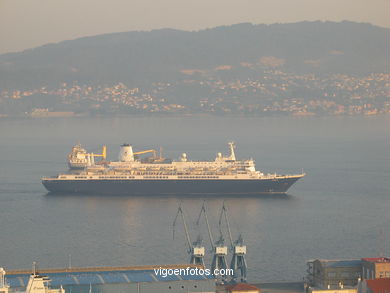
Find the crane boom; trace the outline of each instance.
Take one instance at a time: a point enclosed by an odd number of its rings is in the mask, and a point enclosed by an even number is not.
[[[156,157],[156,150],[152,149],[148,150],[147,150],[136,152],[134,152],[134,155],[139,155],[147,153],[153,153],[153,156]]]
[[[211,229],[209,223],[206,209],[205,205],[204,201],[200,212],[198,218],[197,223],[198,225],[203,212],[205,219],[206,223],[213,252],[213,257],[211,267],[212,272],[216,272],[216,269],[223,270],[227,269],[226,256],[228,252],[227,246],[224,245],[224,240],[223,236],[222,231],[219,232],[221,232],[218,240],[214,242],[214,240],[212,236]],[[226,281],[226,275],[220,275],[219,277],[222,278],[222,282]],[[218,276],[214,275],[215,278],[218,278]]]
[[[211,231],[208,219],[207,213],[205,208],[205,204],[203,201],[203,204],[197,220],[196,224],[199,225],[199,223],[202,213],[204,214],[205,219],[208,230],[209,237],[211,244],[213,250],[214,248],[214,242]]]
[[[107,150],[106,145],[103,145],[102,149],[102,153],[100,154],[91,154],[92,156],[97,157],[102,157],[103,160],[106,160],[107,154]]]
[[[204,261],[205,249],[202,245],[202,240],[200,236],[200,234],[197,239],[193,244],[191,241],[190,236],[185,219],[184,213],[182,209],[180,204],[174,221],[173,224],[173,233],[175,232],[175,228],[176,222],[180,213],[183,222],[186,236],[186,240],[188,245],[188,252],[190,255],[190,263],[193,264],[200,265],[204,267]]]
[[[182,219],[185,231],[186,239],[189,249],[190,250],[194,249],[193,248],[193,247],[188,230],[184,215],[184,213],[182,209],[181,204],[180,204],[175,218],[173,224],[173,233],[175,233],[175,228],[177,220],[177,219],[180,213]]]
[[[222,220],[222,216],[224,216],[227,227],[229,238],[232,250],[234,246],[231,232],[230,225],[228,218],[228,212],[224,201],[222,208],[219,220],[219,225],[221,228]]]

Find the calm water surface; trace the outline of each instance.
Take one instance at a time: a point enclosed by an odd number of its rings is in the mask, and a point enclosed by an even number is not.
[[[64,119],[0,120],[0,265],[7,269],[28,268],[34,260],[42,267],[63,267],[68,265],[70,254],[72,266],[131,265],[182,263],[187,261],[183,229],[181,224],[173,240],[172,224],[180,199],[186,211],[193,239],[200,233],[210,248],[204,223],[198,228],[194,224],[204,198],[192,197],[157,197],[48,195],[40,182],[40,176],[54,174],[66,169],[66,156],[75,143],[80,142],[96,153],[102,144],[107,144],[110,158],[116,160],[120,143],[131,142],[136,150],[162,146],[167,157],[178,158],[185,151],[191,160],[213,159],[217,151],[228,152],[226,143],[231,140],[236,141],[238,158],[255,158],[258,170],[285,173],[305,171],[307,176],[292,187],[287,196],[229,197],[226,201],[230,214],[233,237],[243,234],[248,250],[249,280],[300,280],[304,275],[306,259],[315,258],[357,258],[378,255],[381,251],[390,256],[390,117],[373,118],[197,118],[124,118],[112,119],[100,118]],[[220,196],[207,198],[210,219],[215,236],[217,236],[219,211],[224,198]]]

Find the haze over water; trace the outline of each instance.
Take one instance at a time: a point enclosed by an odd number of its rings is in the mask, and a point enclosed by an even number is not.
[[[108,145],[109,159],[116,160],[120,144],[127,142],[133,144],[135,150],[164,147],[164,156],[177,159],[183,151],[192,160],[213,160],[218,150],[227,153],[227,142],[233,140],[237,144],[236,154],[239,159],[254,157],[258,171],[283,173],[300,173],[302,167],[308,175],[292,187],[287,196],[230,197],[225,200],[229,209],[233,238],[241,232],[248,248],[249,281],[301,280],[305,273],[305,261],[312,258],[357,258],[390,254],[390,180],[390,117],[325,118],[232,118],[199,117],[195,118],[105,118],[0,120],[0,265],[8,269],[29,268],[33,261],[38,261],[40,267],[67,267],[70,254],[72,266],[123,266],[153,264],[184,263],[188,261],[183,227],[180,222],[173,241],[172,225],[178,205],[182,199],[193,241],[200,231],[207,247],[210,248],[204,223],[199,228],[194,225],[204,197],[152,197],[73,195],[48,195],[40,181],[40,176],[56,174],[67,169],[66,157],[73,145],[80,141],[88,150],[98,153],[102,144]],[[215,239],[218,234],[218,217],[224,196],[207,197],[208,211]],[[205,262],[210,265],[211,252]]]

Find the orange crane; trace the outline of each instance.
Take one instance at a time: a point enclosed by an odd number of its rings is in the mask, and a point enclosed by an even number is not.
[[[153,153],[153,157],[156,157],[156,150],[152,149],[148,150],[147,150],[136,152],[134,152],[134,155],[139,155],[147,153]]]
[[[100,154],[91,154],[95,157],[101,157],[103,158],[101,159],[105,161],[107,157],[107,149],[106,145],[103,145],[102,149],[102,153]]]

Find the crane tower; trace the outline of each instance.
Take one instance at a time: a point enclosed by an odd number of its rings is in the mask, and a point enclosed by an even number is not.
[[[224,239],[222,233],[220,233],[220,235],[219,239],[215,242],[214,242],[206,210],[204,202],[197,221],[198,225],[202,214],[204,215],[208,231],[209,237],[213,252],[213,256],[211,268],[211,271],[213,275],[216,270],[222,271],[226,272],[227,267],[226,256],[228,252],[227,245],[226,247],[224,243]],[[222,277],[222,282],[226,282],[226,275],[218,275]],[[214,276],[217,277],[219,276]]]
[[[222,224],[222,220],[224,217],[226,224],[228,233],[231,246],[233,253],[232,259],[230,265],[230,269],[232,269],[234,274],[233,273],[232,281],[233,283],[237,282],[238,274],[240,274],[240,282],[246,282],[247,270],[247,265],[245,257],[247,251],[243,241],[242,235],[240,234],[237,240],[233,242],[230,226],[227,209],[224,202],[221,212],[219,222],[220,230]]]
[[[204,261],[205,249],[202,245],[202,240],[199,234],[196,241],[195,242],[191,242],[190,234],[189,233],[186,222],[184,213],[180,204],[175,218],[173,224],[173,233],[175,233],[176,222],[177,222],[179,214],[181,215],[181,219],[182,219],[185,231],[187,246],[188,244],[188,252],[190,255],[190,264],[192,264],[204,266]]]

